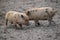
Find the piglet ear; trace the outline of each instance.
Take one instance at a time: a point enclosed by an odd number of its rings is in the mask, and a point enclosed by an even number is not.
[[[30,15],[30,12],[28,10],[27,15]]]
[[[21,15],[22,18],[25,18],[23,17],[25,16]]]

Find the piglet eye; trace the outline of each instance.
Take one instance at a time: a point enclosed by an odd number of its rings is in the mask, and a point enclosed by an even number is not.
[[[21,15],[22,18],[25,18],[23,17],[25,16]]]

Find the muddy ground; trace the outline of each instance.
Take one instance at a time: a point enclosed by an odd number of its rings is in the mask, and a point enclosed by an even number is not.
[[[51,0],[53,1],[49,0],[0,0],[0,40],[60,40],[60,0],[56,0],[58,1],[55,0]],[[50,27],[47,27],[48,23],[47,19],[46,21],[40,21],[41,25],[37,27],[35,25],[33,21],[30,21],[30,24],[32,25],[27,26],[23,25],[24,30],[23,28],[23,30],[19,29],[20,30],[13,28],[13,25],[9,24],[7,27],[7,31],[4,29],[6,28],[5,21],[4,17],[7,11],[12,10],[16,11],[23,12],[27,9],[31,8],[40,7],[44,7],[45,6],[49,6],[55,8],[58,12],[56,14],[53,18],[54,22],[55,20],[56,25],[55,26],[52,22],[52,25],[48,26]],[[5,32],[6,32],[6,33],[5,34]]]

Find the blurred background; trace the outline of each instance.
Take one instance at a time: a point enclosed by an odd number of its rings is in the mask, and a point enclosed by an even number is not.
[[[60,35],[60,0],[0,0],[0,40],[60,40],[60,37],[59,39]],[[55,8],[58,12],[56,16],[54,18],[55,21],[58,26],[54,26],[46,27],[46,25],[40,27],[32,28],[25,30],[20,30],[12,29],[8,29],[9,33],[4,33],[4,28],[6,27],[5,24],[5,19],[4,19],[6,12],[10,11],[10,10],[14,11],[23,12],[28,9],[31,8],[35,8],[35,7],[39,8],[40,7],[50,7]],[[27,28],[32,27],[36,27],[33,25],[32,25]],[[46,22],[42,22],[42,24],[46,24]],[[33,24],[33,23],[32,22],[32,24]],[[47,22],[47,24],[48,24],[48,23]]]

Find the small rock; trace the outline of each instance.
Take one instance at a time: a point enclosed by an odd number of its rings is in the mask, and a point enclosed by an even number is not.
[[[47,35],[47,38],[51,38],[53,36],[51,35]]]
[[[42,39],[40,37],[37,39]]]
[[[15,38],[12,36],[10,36],[10,38]]]

